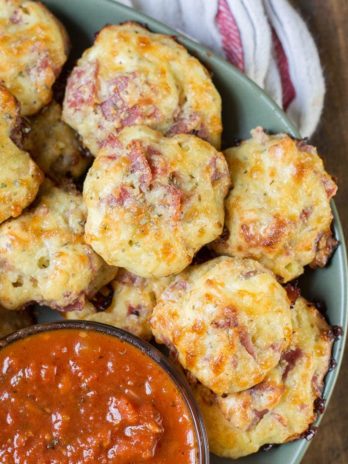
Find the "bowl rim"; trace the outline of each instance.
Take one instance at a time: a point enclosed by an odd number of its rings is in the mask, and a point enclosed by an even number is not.
[[[155,347],[146,341],[124,330],[105,324],[93,321],[71,320],[58,321],[36,324],[20,329],[0,339],[0,351],[16,343],[39,334],[48,332],[64,330],[93,331],[101,333],[107,336],[110,336],[130,345],[142,352],[146,356],[150,358],[159,368],[165,372],[176,387],[190,414],[196,438],[197,448],[197,464],[210,464],[208,439],[202,415],[194,399],[192,392],[184,375],[172,361]]]

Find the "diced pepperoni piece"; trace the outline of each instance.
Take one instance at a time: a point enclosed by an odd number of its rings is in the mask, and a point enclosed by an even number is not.
[[[66,91],[67,99],[67,105],[71,108],[77,111],[86,105],[92,105],[94,102],[96,91],[96,81],[98,70],[98,65],[97,61],[92,63],[87,63],[83,66],[78,66],[74,68],[67,82],[67,87]]]
[[[165,194],[162,201],[163,206],[168,208],[169,213],[174,221],[180,219],[182,209],[183,193],[179,188],[173,185],[164,185]]]
[[[259,274],[260,274],[260,272],[256,270],[253,270],[249,271],[241,273],[241,276],[245,279],[247,280]]]
[[[195,135],[199,135],[201,129],[200,124],[201,123],[199,115],[195,113],[190,113],[189,115],[179,114],[175,122],[170,129],[167,134],[170,136],[178,134],[184,134],[191,133]]]
[[[106,138],[101,141],[99,145],[101,147],[99,148],[104,148],[121,149],[124,147],[123,146],[118,137],[116,133],[110,133]],[[110,157],[110,155],[107,156]]]
[[[238,326],[238,321],[237,314],[235,309],[229,306],[227,306],[223,311],[223,315],[221,315],[211,323],[216,328],[224,329],[229,328],[234,328]]]
[[[297,299],[300,295],[301,293],[300,288],[295,285],[289,284],[288,283],[285,287],[286,292],[292,306],[293,305],[294,305]]]
[[[18,8],[14,10],[10,18],[9,18],[11,23],[14,24],[19,24],[21,23],[23,18],[22,17],[21,10]]]
[[[187,289],[188,285],[187,281],[177,277],[174,281],[163,293],[163,295],[171,294],[171,292],[175,291],[175,292],[179,290],[184,291]]]
[[[218,166],[218,160],[221,164],[221,160],[215,156],[215,157],[212,158],[209,164],[209,165],[211,172],[210,178],[212,182],[213,183],[221,179],[226,176],[226,171],[224,171],[220,170],[220,166]]]
[[[285,381],[289,373],[295,366],[299,359],[302,357],[303,353],[301,349],[299,348],[295,348],[289,350],[282,354],[281,361],[285,361],[286,365],[282,378]]]
[[[104,118],[108,121],[114,121],[120,119],[120,114],[127,109],[127,105],[122,97],[121,92],[128,86],[129,78],[128,76],[120,76],[112,82],[112,89],[110,92],[111,95],[105,100],[101,103],[100,107]]]
[[[307,207],[303,209],[300,214],[300,220],[303,222],[307,222],[307,221],[312,213],[313,211],[313,207]]]
[[[138,122],[142,116],[140,109],[137,105],[125,110],[125,114],[121,121],[122,126],[130,126],[136,124],[137,120]]]
[[[330,199],[336,194],[337,190],[337,186],[331,177],[330,177],[326,175],[322,177],[322,183],[326,192],[328,199]]]
[[[135,73],[132,73],[128,75],[121,75],[119,76],[115,79],[112,82],[114,92],[119,94],[125,90],[128,87],[129,81],[135,77]]]
[[[259,411],[255,409],[254,408],[253,412],[256,419],[254,423],[253,424],[254,426],[258,424],[262,419],[269,411],[269,409],[266,409]]]
[[[47,51],[45,51],[38,49],[32,50],[37,53],[36,59],[34,64],[30,67],[28,71],[31,78],[34,82],[42,82],[46,81],[47,77],[47,70],[52,68],[52,61]],[[54,72],[54,70],[51,71]]]
[[[170,287],[171,290],[178,289],[185,290],[187,287],[187,281],[186,281],[182,279],[177,279]]]
[[[246,329],[241,328],[239,335],[240,342],[241,344],[245,349],[254,359],[256,358],[256,354],[255,349],[252,342],[250,337]]]
[[[159,176],[164,176],[168,174],[169,172],[169,167],[163,156],[161,154],[156,148],[150,146],[148,147],[147,148],[147,155],[148,163],[149,163],[152,174],[154,177]]]
[[[105,119],[108,121],[118,122],[122,127],[127,126],[134,125],[142,116],[140,108],[138,105],[129,106],[125,93],[126,92],[130,82],[136,78],[136,73],[129,73],[131,74],[119,76],[110,83],[109,88],[109,96],[100,104],[101,111]]]
[[[144,285],[145,283],[145,279],[130,272],[125,270],[121,270],[117,275],[116,280],[124,285],[131,286],[139,287]]]
[[[146,153],[145,149],[140,141],[135,140],[130,143],[130,150],[129,157],[131,161],[131,173],[138,174],[140,186],[144,191],[150,187],[152,179],[152,174],[151,169],[146,157]]]
[[[121,185],[120,189],[118,190],[117,194],[111,194],[107,196],[106,201],[108,205],[108,206],[115,207],[127,207],[133,204],[132,191],[131,193],[130,188],[125,185]]]

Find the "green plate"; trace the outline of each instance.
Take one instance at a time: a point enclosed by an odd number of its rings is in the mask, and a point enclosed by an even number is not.
[[[145,23],[151,30],[177,36],[180,41],[212,71],[214,81],[222,97],[224,130],[223,137],[223,148],[229,147],[235,138],[247,138],[251,129],[259,125],[273,132],[286,132],[296,137],[300,136],[296,129],[279,108],[263,91],[228,63],[214,55],[202,46],[154,20],[138,12],[110,0],[44,0],[45,4],[58,16],[68,29],[72,42],[71,61],[79,57],[84,49],[91,45],[94,34],[106,24],[117,23],[129,20]],[[336,208],[332,202],[335,219],[335,234],[340,244],[327,268],[313,272],[307,271],[301,280],[301,286],[304,296],[325,302],[327,307],[327,315],[331,324],[342,326],[344,330],[344,336],[334,344],[334,355],[338,367],[327,375],[324,396],[328,401],[334,388],[343,354],[347,324],[347,261],[343,234]],[[299,464],[309,444],[306,440],[302,439],[289,444],[280,446],[266,453],[260,453],[235,461],[211,456],[211,464],[225,464],[235,462],[246,464]]]

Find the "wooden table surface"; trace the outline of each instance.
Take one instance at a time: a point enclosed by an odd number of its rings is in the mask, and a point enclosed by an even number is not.
[[[346,238],[348,238],[348,130],[345,126],[348,122],[348,0],[292,0],[293,4],[302,15],[310,29],[318,46],[326,80],[327,90],[324,110],[320,125],[311,140],[318,148],[325,161],[327,170],[338,178],[339,191],[336,198],[336,202],[343,225]],[[302,464],[348,464],[348,349],[347,349],[336,388],[318,432],[311,445],[304,459]]]

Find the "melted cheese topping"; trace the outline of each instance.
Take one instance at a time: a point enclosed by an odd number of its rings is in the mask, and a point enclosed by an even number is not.
[[[84,241],[83,236],[86,213],[81,195],[73,190],[69,192],[55,187],[50,182],[46,181],[42,188],[37,202],[34,207],[17,218],[6,222],[0,226],[0,260],[3,271],[0,275],[0,304],[8,309],[18,309],[23,305],[33,301],[59,309],[73,309],[77,307],[83,307],[85,300],[85,295],[91,295],[113,278],[116,271],[105,264]]]
[[[83,141],[94,156],[109,134],[130,125],[143,124],[170,135],[178,133],[194,133],[219,148],[222,128],[221,117],[221,99],[207,71],[197,59],[189,55],[186,49],[169,36],[152,33],[138,24],[129,22],[121,25],[107,26],[100,31],[92,47],[85,51],[69,78],[64,103],[63,117],[82,137]]]
[[[254,258],[270,269],[284,281],[289,281],[302,274],[305,265],[324,266],[335,244],[330,228],[333,217],[330,206],[330,200],[336,192],[337,188],[331,177],[325,172],[322,161],[318,155],[315,148],[295,140],[284,134],[268,136],[259,128],[252,132],[253,138],[245,141],[239,146],[226,150],[225,155],[229,165],[233,187],[225,202],[226,214],[225,225],[228,233],[213,245],[214,250],[221,254]]]
[[[278,365],[268,374],[263,382],[249,390],[223,398],[218,398],[202,386],[195,386],[195,395],[203,415],[207,429],[211,451],[220,456],[238,458],[256,452],[264,444],[280,444],[299,438],[316,418],[314,401],[321,396],[323,381],[328,369],[332,345],[332,339],[328,325],[315,307],[300,297],[292,310],[293,333],[290,347],[282,356]]]
[[[154,310],[151,322],[153,333],[157,341],[168,345],[176,350],[181,365],[206,386],[220,395],[250,388],[263,380],[268,372],[277,365],[282,353],[289,346],[292,328],[290,305],[286,292],[276,280],[272,273],[255,261],[237,258],[221,257],[193,267],[179,275],[164,292]]]
[[[0,0],[0,79],[21,104],[21,115],[30,115],[35,113],[50,101],[52,94],[51,88],[67,58],[68,38],[65,30],[55,17],[40,3],[26,0]]]
[[[99,152],[86,178],[83,195],[88,211],[85,236],[87,243],[111,265],[123,267],[134,273],[143,277],[161,277],[182,271],[191,261],[195,253],[205,244],[215,239],[221,233],[224,219],[223,202],[229,186],[229,174],[224,156],[206,142],[192,135],[178,135],[170,138],[143,126],[133,126],[122,130],[118,138]]]

